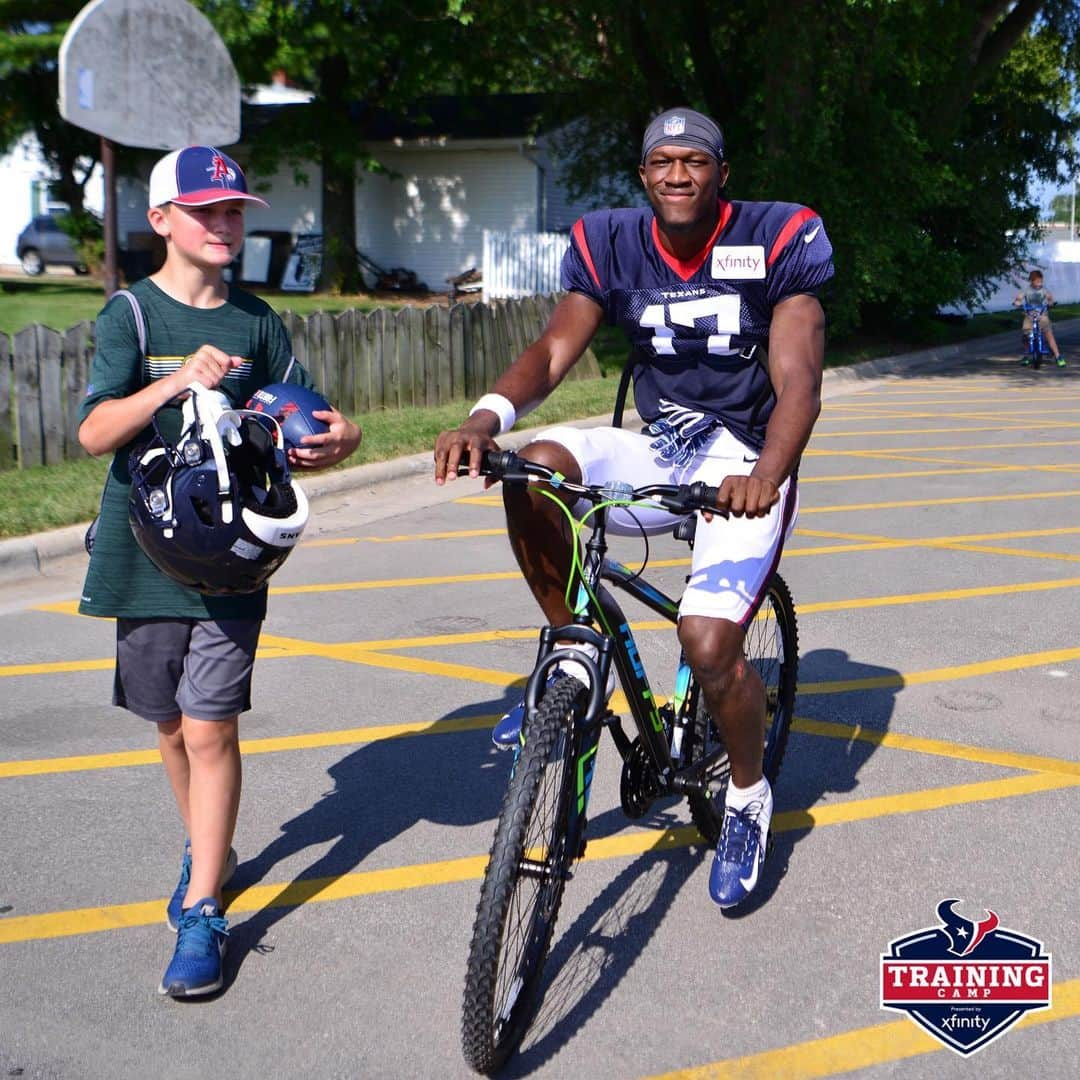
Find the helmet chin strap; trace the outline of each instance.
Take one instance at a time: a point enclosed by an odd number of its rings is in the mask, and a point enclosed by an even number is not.
[[[218,494],[222,496],[229,495],[231,488],[228,466],[221,428],[231,432],[229,442],[236,446],[240,441],[237,416],[233,410],[224,408],[221,403],[222,395],[217,391],[213,391],[194,380],[190,386],[195,425],[199,439],[205,440],[211,447],[218,479]],[[222,520],[226,523],[231,523],[233,518],[233,508],[231,500],[221,499]]]

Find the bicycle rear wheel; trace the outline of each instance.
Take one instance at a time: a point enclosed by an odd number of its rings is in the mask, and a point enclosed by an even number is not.
[[[579,725],[587,699],[586,688],[577,680],[566,676],[550,687],[528,722],[525,744],[516,763],[504,799],[477,910],[467,967],[462,1024],[464,1058],[473,1069],[488,1076],[497,1071],[517,1048],[530,1023],[570,864],[577,853],[579,836],[571,836],[571,801],[575,788],[574,763]]]
[[[787,745],[793,713],[797,681],[798,651],[796,616],[789,588],[779,574],[774,574],[758,614],[747,628],[744,649],[745,656],[761,677],[766,692],[766,712],[763,772],[770,784],[775,784]],[[706,769],[707,791],[687,796],[692,818],[703,837],[712,845],[719,839],[730,767],[720,734],[705,705],[704,697],[695,685],[696,707],[691,732],[691,761],[713,758]]]

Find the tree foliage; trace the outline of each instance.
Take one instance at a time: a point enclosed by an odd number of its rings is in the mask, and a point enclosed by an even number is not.
[[[733,172],[728,191],[733,197],[803,202],[821,211],[836,252],[837,278],[828,301],[833,327],[843,332],[865,321],[910,317],[949,300],[975,300],[992,278],[1018,260],[1038,221],[1030,185],[1075,173],[1080,9],[1069,0],[765,0],[753,4],[717,5],[698,0],[633,5],[611,0],[575,5],[521,5],[495,0],[466,2],[481,60],[521,87],[559,90],[584,120],[563,147],[573,157],[575,193],[601,192],[606,179],[634,175],[644,126],[661,109],[682,104],[710,113],[723,125]]]
[[[365,148],[368,126],[380,109],[402,115],[411,103],[448,85],[448,79],[465,47],[464,29],[447,0],[296,0],[287,4],[274,0],[197,0],[197,4],[215,25],[229,49],[242,79],[249,84],[266,83],[277,69],[316,95],[311,105],[279,108],[268,125],[250,132],[255,169],[287,161],[302,169],[303,163],[318,162],[322,172],[323,282],[345,291],[355,291],[359,278],[356,250],[354,191],[358,173],[382,169]]]
[[[84,209],[84,189],[100,153],[100,141],[98,137],[63,120],[58,113],[58,55],[61,42],[70,22],[83,6],[83,0],[0,0],[0,153],[8,153],[26,134],[35,136],[61,199],[78,212]]]

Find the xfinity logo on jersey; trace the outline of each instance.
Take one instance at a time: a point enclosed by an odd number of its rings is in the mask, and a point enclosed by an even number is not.
[[[997,914],[988,910],[978,923],[955,912],[959,899],[945,899],[937,906],[939,926],[926,928],[889,942],[889,952],[881,956],[881,1008],[902,1011],[951,1050],[965,1056],[980,1050],[1005,1032],[1026,1013],[1051,1007],[1051,956],[1043,952],[1041,942],[1000,926]]]
[[[765,278],[766,269],[764,248],[760,245],[744,246],[717,246],[712,249],[711,275],[714,279],[733,280],[760,280]]]

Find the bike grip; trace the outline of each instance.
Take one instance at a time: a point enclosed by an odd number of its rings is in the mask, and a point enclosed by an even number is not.
[[[702,509],[712,511],[718,511],[719,487],[707,485],[703,482],[699,481],[690,485],[690,499]]]
[[[482,456],[481,467],[481,473],[501,478],[517,464],[518,456],[512,451],[485,451]]]

